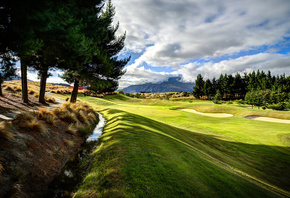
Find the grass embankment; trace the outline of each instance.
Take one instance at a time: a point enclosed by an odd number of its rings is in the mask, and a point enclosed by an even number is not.
[[[289,146],[289,124],[272,123],[245,119],[243,116],[249,113],[263,113],[263,111],[232,105],[221,105],[222,113],[230,113],[235,115],[230,118],[215,118],[174,110],[180,108],[191,108],[195,109],[200,106],[207,108],[217,108],[210,103],[202,101],[189,102],[160,100],[145,100],[131,99],[125,96],[109,97],[102,99],[81,96],[80,99],[89,103],[103,112],[108,121],[100,141],[100,146],[94,153],[94,159],[91,171],[76,193],[76,197],[110,197],[114,196],[129,197],[264,197],[278,196],[273,193],[274,192],[289,196],[289,157],[290,153]],[[283,117],[285,112],[272,112],[278,117]]]

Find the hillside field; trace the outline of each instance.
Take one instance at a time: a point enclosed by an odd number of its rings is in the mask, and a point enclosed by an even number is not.
[[[107,96],[103,99],[79,95],[79,99],[88,103],[105,116],[108,121],[99,142],[99,146],[93,154],[92,168],[76,192],[74,197],[290,197],[290,183],[290,160],[290,129],[290,124],[277,123],[246,119],[245,116],[255,115],[290,120],[290,113],[286,111],[280,111],[256,109],[246,105],[228,104],[216,105],[209,101],[175,101],[155,99],[135,99],[120,95]],[[200,112],[209,113],[224,113],[233,114],[233,117],[212,117],[179,110],[180,109],[193,109]],[[60,98],[65,99],[67,95],[54,94]]]

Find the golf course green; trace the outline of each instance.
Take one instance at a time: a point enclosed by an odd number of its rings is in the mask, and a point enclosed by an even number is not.
[[[259,116],[290,120],[290,113],[286,111],[263,110],[251,107],[247,105],[229,104],[216,105],[209,101],[177,101],[154,99],[136,99],[127,97],[123,95],[113,95],[107,96],[103,99],[79,95],[78,99],[88,103],[104,116],[108,121],[99,140],[99,146],[92,154],[91,169],[75,193],[75,197],[290,197],[290,124],[247,119],[246,116]],[[203,113],[217,113],[230,114],[234,116],[208,116]],[[55,96],[65,100],[66,95],[55,94]],[[202,113],[191,113],[192,109]]]

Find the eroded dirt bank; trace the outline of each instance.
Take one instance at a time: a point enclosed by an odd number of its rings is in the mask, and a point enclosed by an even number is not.
[[[69,158],[80,146],[84,140],[79,134],[74,135],[65,132],[66,128],[68,124],[61,121],[55,126],[47,124],[48,134],[39,133],[35,131],[22,129],[16,126],[12,127],[12,130],[15,136],[14,140],[9,142],[0,140],[0,155],[4,158],[2,164],[4,168],[0,181],[0,197],[41,197],[46,191],[48,185],[59,172]]]
[[[91,107],[84,103],[78,102],[74,104],[66,103],[52,111],[45,109],[39,109],[39,111],[29,111],[16,115],[12,121],[6,121],[0,122],[0,197],[35,198],[43,197],[47,190],[49,183],[60,173],[61,169],[67,161],[77,150],[85,140],[88,135],[93,131],[98,121],[98,115]]]

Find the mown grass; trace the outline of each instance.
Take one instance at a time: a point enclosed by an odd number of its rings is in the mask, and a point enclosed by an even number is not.
[[[195,101],[191,103],[180,101],[152,100],[115,98],[102,99],[80,96],[79,98],[89,103],[97,109],[103,112],[108,121],[100,141],[100,146],[94,153],[94,158],[91,171],[76,193],[76,197],[278,197],[274,192],[289,196],[290,185],[289,184],[290,172],[288,168],[290,164],[289,159],[290,153],[289,142],[289,124],[284,124],[249,120],[242,117],[249,111],[256,113],[263,111],[235,105],[226,105],[216,106],[204,101]],[[180,108],[191,108],[196,109],[201,106],[209,112],[211,108],[221,108],[224,113],[231,113],[235,116],[228,118],[215,118],[176,110]],[[278,117],[284,117],[284,112],[272,111]]]
[[[249,178],[238,175],[228,167],[224,165],[223,160],[218,159],[221,155],[228,156],[219,150],[205,153],[205,148],[215,143],[220,150],[223,147],[234,147],[234,149],[246,146],[238,143],[230,145],[222,140],[216,139],[212,136],[202,135],[167,125],[138,115],[111,109],[103,112],[110,121],[107,124],[103,135],[100,140],[101,144],[95,153],[92,168],[84,182],[76,193],[75,197],[110,197],[114,196],[119,197],[275,197],[275,195],[253,183]],[[259,150],[254,147],[246,151],[250,153]],[[286,158],[285,154],[280,153],[280,157]],[[237,150],[235,155],[239,155]],[[214,150],[217,148],[210,148]]]

